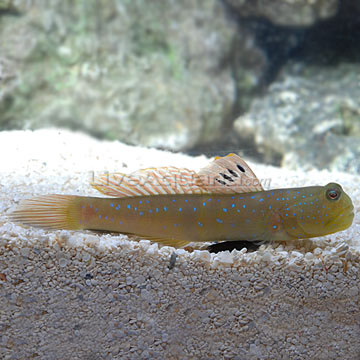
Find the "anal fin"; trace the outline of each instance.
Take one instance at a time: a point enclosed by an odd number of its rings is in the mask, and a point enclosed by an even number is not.
[[[171,246],[176,248],[180,248],[185,246],[189,244],[190,242],[187,240],[172,239],[160,238],[148,236],[139,236],[140,238],[149,240],[153,242],[156,242],[164,246]]]

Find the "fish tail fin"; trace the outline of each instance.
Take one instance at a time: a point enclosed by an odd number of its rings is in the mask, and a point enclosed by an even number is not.
[[[81,197],[69,195],[46,195],[24,200],[23,200],[15,211],[10,214],[10,220],[27,225],[49,229],[60,229],[75,230],[82,229],[81,222],[81,210],[80,201]]]

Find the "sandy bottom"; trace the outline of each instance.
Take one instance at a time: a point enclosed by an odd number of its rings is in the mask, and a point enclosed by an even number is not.
[[[192,252],[157,245],[146,240],[134,241],[123,235],[98,234],[87,231],[47,231],[19,226],[8,221],[6,214],[23,198],[51,193],[89,195],[98,195],[88,184],[94,175],[110,171],[131,172],[140,168],[169,165],[197,170],[209,162],[205,156],[193,158],[180,154],[129,146],[116,142],[100,142],[84,135],[55,130],[0,132],[0,297],[0,357],[4,359],[156,359],[215,358],[238,359],[360,359],[360,285],[359,280],[360,262],[359,209],[360,201],[359,176],[323,171],[295,172],[257,164],[250,164],[260,179],[271,179],[271,188],[299,186],[339,182],[353,200],[356,212],[353,227],[340,233],[311,240],[263,245],[255,252],[249,253],[244,250],[211,254],[207,251],[196,250]],[[175,250],[177,256],[174,268],[169,266]]]

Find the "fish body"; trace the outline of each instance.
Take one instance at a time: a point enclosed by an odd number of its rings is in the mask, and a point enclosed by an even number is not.
[[[52,195],[26,200],[20,208],[13,213],[12,218],[16,221],[31,225],[54,229],[60,228],[78,230],[83,229],[125,233],[132,234],[168,245],[180,247],[190,242],[198,242],[228,240],[267,241],[301,239],[325,235],[345,229],[351,225],[354,214],[351,200],[338,184],[331,183],[325,186],[312,186],[308,187],[241,192],[228,191],[224,193],[207,191],[195,193],[194,189],[188,193],[171,193],[151,195],[141,195],[106,198],[64,195]],[[144,185],[138,188],[143,191]]]

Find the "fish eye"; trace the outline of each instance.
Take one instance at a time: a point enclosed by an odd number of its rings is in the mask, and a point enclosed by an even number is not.
[[[331,189],[327,191],[326,195],[328,199],[334,201],[334,200],[338,200],[340,196],[340,192],[339,190]]]

